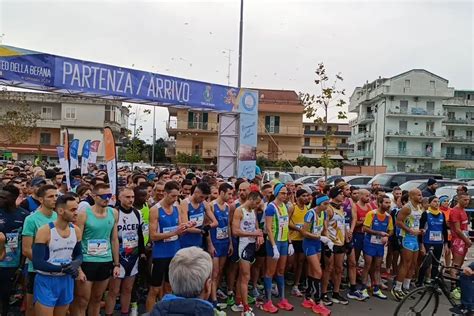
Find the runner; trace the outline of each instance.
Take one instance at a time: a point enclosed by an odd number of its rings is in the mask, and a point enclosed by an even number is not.
[[[218,223],[217,227],[211,229],[210,233],[213,245],[214,245],[215,251],[213,258],[213,266],[211,300],[215,309],[217,306],[217,292],[222,276],[228,254],[231,255],[234,250],[231,241],[230,243],[231,233],[230,235],[231,230],[229,226],[229,206],[227,203],[231,197],[233,192],[233,188],[229,183],[224,183],[219,186],[219,196],[211,205],[216,219]]]
[[[66,194],[61,196],[57,199],[56,207],[57,217],[56,221],[42,226],[37,232],[33,249],[33,266],[37,271],[34,288],[35,314],[43,316],[62,316],[66,315],[70,304],[73,300],[74,284],[74,280],[78,275],[78,270],[82,261],[81,238],[82,233],[79,228],[72,223],[76,221],[78,205],[76,198],[74,196]]]
[[[249,306],[248,295],[248,287],[251,271],[251,264],[253,264],[255,260],[256,249],[263,244],[263,233],[259,228],[255,210],[260,204],[262,197],[261,193],[253,191],[248,194],[248,200],[235,210],[232,229],[233,234],[239,238],[239,243],[237,251],[240,259],[239,264],[239,273],[236,302],[243,316],[253,316],[254,314]]]
[[[217,226],[217,221],[208,203],[204,201],[210,196],[210,186],[206,183],[202,182],[193,187],[192,194],[189,199],[183,200],[180,205],[180,223],[186,223],[189,221],[195,222],[196,225],[187,229],[185,233],[180,239],[181,248],[184,248],[194,246],[203,248],[203,236],[208,236],[209,229]],[[206,238],[209,252],[213,247],[210,238]]]
[[[31,195],[28,196],[19,206],[33,214],[40,205],[40,199],[39,201],[38,191],[40,187],[46,184],[46,180],[44,178],[36,177],[38,178],[33,178],[31,181],[31,191],[32,189]]]
[[[465,209],[469,205],[470,197],[467,193],[459,192],[457,195],[457,205],[451,210],[449,223],[452,236],[452,244],[451,249],[453,257],[453,266],[460,268],[464,262],[468,249],[473,245],[469,238],[469,219]],[[459,286],[454,287],[455,283],[452,283],[452,297],[456,299],[460,299],[461,295]],[[456,277],[456,270],[452,268],[450,272],[452,277]]]
[[[343,189],[336,187],[332,187],[329,192],[329,196],[331,199],[327,212],[328,228],[328,236],[334,244],[333,255],[324,257],[325,269],[323,273],[322,296],[322,302],[328,307],[334,303],[345,305],[349,302],[339,293],[343,269],[344,256],[346,251],[344,246],[345,242],[346,228],[345,223],[344,212],[342,209],[342,203],[344,199]],[[330,299],[327,293],[328,285],[332,275],[333,289],[332,299]]]
[[[357,215],[357,219],[354,235],[353,237],[355,253],[355,262],[358,263],[359,261],[360,255],[363,249],[364,243],[365,234],[363,232],[363,225],[365,218],[366,214],[372,210],[370,203],[370,192],[362,188],[359,192],[359,200],[355,206]]]
[[[290,257],[288,261],[292,261],[292,266],[294,267],[295,275],[294,285],[292,289],[291,294],[297,297],[302,297],[303,295],[299,289],[299,285],[305,261],[305,255],[303,249],[303,236],[302,231],[304,224],[304,218],[308,210],[307,205],[310,195],[305,189],[299,189],[296,193],[296,203],[294,204],[293,211],[289,211],[289,239],[290,239],[295,251],[295,255]]]
[[[119,196],[120,205],[118,208],[118,215],[117,230],[119,245],[119,251],[120,273],[118,277],[111,278],[109,282],[108,291],[105,308],[105,316],[113,315],[117,296],[120,294],[120,303],[122,315],[128,315],[130,311],[131,296],[136,276],[138,272],[138,265],[140,256],[144,256],[144,239],[142,229],[143,225],[139,211],[133,206],[134,202],[134,190],[131,188],[125,188],[120,191]],[[143,201],[146,201],[146,194],[143,194]],[[141,188],[136,186],[135,190]]]
[[[164,293],[170,293],[169,276],[169,264],[176,253],[180,248],[180,243],[179,236],[183,234],[186,230],[186,223],[180,222],[179,209],[175,204],[178,198],[180,188],[178,183],[174,181],[168,181],[164,187],[164,197],[159,203],[150,210],[150,239],[153,243],[152,250],[152,255],[153,261],[151,274],[150,287],[147,298],[146,305],[146,311],[150,312],[155,304],[157,297],[161,299]]]
[[[316,198],[316,208],[308,211],[305,216],[304,221],[305,223],[302,231],[304,236],[303,244],[304,254],[306,255],[308,263],[308,267],[307,288],[305,293],[305,297],[302,303],[303,307],[312,309],[313,312],[324,316],[326,315],[330,315],[331,311],[324,306],[321,302],[321,280],[322,276],[321,261],[321,251],[322,247],[321,242],[323,239],[326,243],[330,243],[329,239],[326,237],[327,231],[327,224],[325,212],[329,206],[329,197],[325,195],[321,195]],[[314,300],[310,297],[313,296]]]
[[[441,258],[443,251],[443,245],[448,242],[447,224],[444,215],[439,208],[439,199],[435,196],[430,196],[429,201],[430,205],[428,211],[423,213],[420,220],[420,229],[424,229],[425,233],[422,238],[422,247],[424,248],[423,253],[427,254],[431,248],[437,260],[423,260],[423,264],[419,270],[418,277],[417,286],[422,286],[430,264],[431,262],[431,280],[438,276],[439,266],[438,262]]]
[[[191,194],[191,190],[193,185],[192,181],[189,179],[184,179],[181,184],[181,193],[179,198],[182,200],[189,198]]]
[[[417,237],[418,236],[423,234],[423,230],[418,228],[422,213],[421,203],[423,198],[420,189],[412,189],[409,193],[409,202],[398,212],[396,223],[400,229],[401,243],[401,263],[399,267],[399,272],[396,278],[395,286],[392,288],[391,293],[396,300],[401,300],[409,291],[411,279],[410,278],[410,270],[414,264],[416,264],[419,248]]]
[[[88,315],[98,315],[100,311],[100,304],[104,293],[107,288],[110,277],[118,278],[120,275],[120,264],[119,247],[117,227],[118,217],[118,211],[108,206],[109,200],[113,197],[108,184],[98,184],[93,188],[94,205],[90,208],[86,208],[85,212],[80,213],[77,220],[77,225],[81,229],[83,238],[81,243],[82,247],[83,259],[75,289],[75,298],[71,308],[71,314],[75,316],[86,316],[86,310]]]
[[[56,220],[57,214],[54,210],[58,196],[57,188],[53,185],[42,185],[36,192],[38,198],[41,206],[32,214],[26,217],[23,228],[22,235],[22,254],[26,257],[28,261],[27,292],[26,302],[27,300],[26,312],[26,316],[35,315],[33,303],[34,284],[36,273],[32,263],[32,249],[38,229],[42,226]]]
[[[164,193],[164,188],[165,182],[161,181],[157,181],[155,185],[153,191],[153,196],[149,204],[150,206],[151,207],[152,207],[162,199],[163,199]]]
[[[14,282],[15,277],[21,273],[21,236],[24,222],[29,213],[22,208],[17,208],[16,203],[19,193],[19,189],[11,185],[6,185],[0,192],[0,232],[4,242],[1,242],[0,251],[0,312],[2,316],[7,316],[9,308],[9,304],[10,294],[16,286]]]
[[[269,204],[265,210],[265,223],[267,231],[266,249],[267,255],[264,282],[266,297],[266,302],[262,307],[263,310],[270,313],[277,313],[279,308],[285,310],[290,311],[294,308],[285,297],[285,283],[284,276],[287,256],[293,254],[294,250],[292,245],[288,243],[288,214],[286,206],[284,202],[288,193],[287,189],[284,184],[279,183],[274,186],[274,194],[275,200]],[[280,301],[277,305],[278,307],[274,306],[271,299],[272,279],[276,272],[275,280],[276,279]]]
[[[370,272],[371,283],[373,290],[373,296],[383,299],[387,299],[387,295],[383,294],[379,286],[378,279],[384,255],[384,248],[388,241],[388,237],[393,234],[393,223],[389,213],[391,204],[391,199],[387,196],[379,197],[377,202],[378,206],[377,210],[371,211],[365,217],[363,229],[365,233],[364,248],[364,269],[362,275],[362,293],[365,299],[370,297],[367,290],[367,283],[369,272]]]
[[[444,218],[448,226],[448,239],[446,243],[445,241],[445,245],[443,251],[443,256],[445,261],[445,265],[447,266],[451,266],[452,255],[451,250],[452,236],[451,231],[449,227],[450,219],[450,213],[451,209],[449,207],[449,197],[445,195],[439,197],[440,206],[440,210],[441,210],[444,216]]]

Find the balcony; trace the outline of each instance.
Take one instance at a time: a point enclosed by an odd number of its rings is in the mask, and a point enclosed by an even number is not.
[[[36,127],[41,128],[61,128],[61,119],[46,119],[42,118],[36,121]]]
[[[445,153],[444,156],[445,159],[448,160],[459,160],[470,161],[474,161],[474,155],[465,155],[459,154]]]
[[[388,109],[387,114],[387,116],[398,117],[410,117],[415,116],[421,118],[437,118],[441,119],[445,116],[443,112],[428,111],[422,108],[417,108],[413,107],[415,108],[411,108],[411,111],[408,111],[408,109]]]
[[[446,125],[464,125],[471,124],[472,122],[472,120],[465,119],[459,118],[448,118],[442,121],[442,123]]]
[[[373,151],[369,150],[367,151],[355,151],[351,153],[347,153],[349,154],[347,155],[349,159],[360,159],[369,158],[373,158]]]
[[[302,147],[302,149],[311,149],[324,150],[327,148],[322,144],[311,144],[305,143]],[[328,150],[334,150],[336,149],[336,145],[335,144],[331,144],[329,145],[328,146]]]
[[[438,139],[442,139],[444,134],[440,131],[434,131],[418,130],[387,130],[386,133],[386,137],[390,137],[409,138],[424,138],[428,137]]]
[[[351,135],[351,132],[349,131],[329,131],[329,135],[336,137],[343,137],[341,138],[347,137]],[[304,135],[312,136],[313,135],[323,136],[325,135],[325,131],[323,130],[312,130],[304,129]]]
[[[444,106],[453,107],[473,107],[474,105],[474,100],[469,100],[465,98],[461,97],[453,97],[444,101]]]
[[[360,142],[373,140],[374,138],[374,133],[371,131],[364,131],[366,132],[362,132],[352,135],[349,139],[350,142],[355,143]]]
[[[348,150],[353,148],[353,145],[346,143],[338,143],[337,145],[337,149],[344,150]]]
[[[210,134],[217,133],[218,129],[218,123],[208,122],[201,122],[179,121],[178,122],[172,121],[168,121],[166,125],[167,131],[170,136],[174,136],[179,132],[186,132],[190,133],[193,132],[206,133]]]
[[[260,125],[259,123],[258,130],[258,134],[263,135],[270,134],[273,136],[283,136],[298,137],[302,137],[303,135],[303,127],[301,126],[268,126]]]
[[[460,144],[474,143],[474,137],[453,136],[446,136],[446,137],[443,141],[443,142],[448,143],[462,143]]]
[[[418,151],[394,149],[389,149],[385,150],[385,157],[390,158],[404,158],[425,159],[441,159],[441,156],[439,152],[435,152],[424,150],[418,150]]]
[[[374,121],[374,115],[370,113],[367,113],[349,121],[349,125],[352,126],[361,124],[365,124]]]

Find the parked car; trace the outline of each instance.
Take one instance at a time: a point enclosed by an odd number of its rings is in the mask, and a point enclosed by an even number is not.
[[[422,180],[432,178],[439,180],[443,179],[442,175],[438,174],[424,174],[410,173],[397,172],[393,173],[384,173],[378,174],[368,182],[369,187],[373,182],[377,181],[382,187],[386,192],[391,192],[395,186],[399,186],[411,180]]]
[[[294,179],[292,180],[296,180],[302,177],[303,177],[303,175],[296,173],[292,172],[288,172],[288,174]]]
[[[279,179],[281,183],[294,182],[294,181],[290,174],[283,172],[279,172]],[[266,183],[272,181],[275,177],[275,172],[277,171],[265,171],[263,175],[263,183]]]
[[[417,188],[421,190],[422,192],[427,186],[427,181],[428,180],[425,179],[421,180],[413,180],[406,182],[399,187],[403,190],[409,191],[412,189]],[[438,192],[442,187],[451,186],[457,187],[459,185],[465,185],[465,183],[457,181],[451,180],[437,180],[438,186],[438,190],[437,188],[436,194],[438,197]]]
[[[368,182],[373,178],[370,176],[343,176],[345,177],[341,177],[345,182],[351,185],[356,186],[364,186],[368,184]],[[334,185],[335,180],[328,184],[333,185]]]
[[[299,177],[296,181],[295,179],[295,183],[311,184],[315,184],[317,181],[321,176],[304,176],[300,178]]]

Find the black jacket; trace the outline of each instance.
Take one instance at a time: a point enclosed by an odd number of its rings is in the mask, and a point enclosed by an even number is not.
[[[174,295],[166,295],[163,300],[157,303],[150,314],[150,316],[214,316],[214,311],[213,307],[210,303],[200,299],[190,298],[184,298],[178,297]]]

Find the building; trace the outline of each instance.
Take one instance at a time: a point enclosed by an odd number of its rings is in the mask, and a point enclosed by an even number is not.
[[[328,128],[330,136],[328,146],[328,154],[331,159],[342,161],[343,159],[347,159],[348,152],[352,151],[352,147],[349,143],[349,138],[351,135],[351,127],[346,123],[328,123]],[[324,152],[325,148],[324,138],[325,134],[324,127],[315,123],[303,122],[304,136],[301,152],[303,156],[310,158],[320,158]]]
[[[414,69],[390,78],[380,78],[361,87],[356,88],[350,98],[349,112],[357,114],[357,118],[349,121],[352,133],[350,141],[354,146],[354,151],[348,156],[360,165],[386,166],[388,171],[406,171],[425,172],[439,170],[443,157],[442,152],[445,142],[445,102],[454,96],[454,89],[448,86],[448,80],[422,69]]]
[[[111,127],[118,146],[127,134],[129,110],[118,101],[106,100],[56,94],[45,93],[4,91],[0,95],[0,105],[3,111],[14,102],[23,102],[28,105],[31,110],[39,114],[39,118],[29,139],[21,144],[9,144],[4,136],[0,138],[0,148],[3,153],[8,153],[13,159],[22,160],[33,160],[38,156],[48,159],[57,160],[56,146],[63,144],[63,138],[68,128],[70,141],[75,138],[80,139],[80,146],[87,140],[103,140],[103,129],[107,126]],[[99,146],[98,161],[103,160],[103,146]],[[0,130],[0,135],[5,136],[5,132]],[[82,147],[80,147],[79,155],[82,151]]]
[[[441,145],[441,153],[442,155],[441,166],[452,166],[466,168],[474,168],[474,139],[473,135],[474,127],[474,91],[459,90],[454,92],[454,97],[444,101],[444,118],[442,122],[443,128],[445,132]]]
[[[270,90],[264,89],[259,91],[259,114],[257,156],[263,156],[271,160],[295,160],[301,153],[301,145],[303,141],[303,130],[302,121],[304,108],[296,92],[284,90]],[[169,118],[167,124],[168,135],[175,138],[175,151],[169,151],[168,157],[173,158],[172,154],[182,153],[199,155],[207,162],[215,161],[217,154],[219,116],[215,113],[169,108]]]

